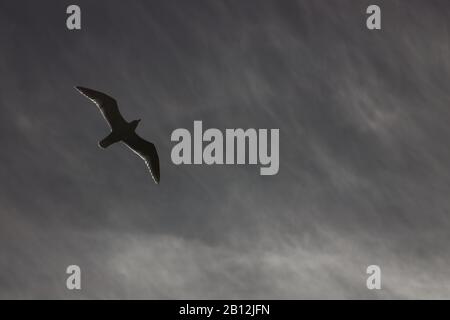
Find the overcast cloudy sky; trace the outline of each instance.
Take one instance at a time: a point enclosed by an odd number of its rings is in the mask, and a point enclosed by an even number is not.
[[[337,298],[450,298],[450,54],[449,39],[450,3],[446,0],[375,1],[382,9],[382,31],[369,31],[366,27],[366,7],[374,1],[335,0],[269,1],[264,0],[230,1],[19,1],[0,2],[0,255],[0,298],[152,298],[266,298],[270,299]],[[193,130],[193,120],[202,120],[204,128],[280,128],[280,172],[274,176],[260,176],[258,166],[175,166],[170,159],[172,131],[179,127]],[[155,143],[161,159],[161,185],[154,185],[142,161],[121,144],[102,151],[97,144],[110,130],[95,106],[73,89],[76,84],[113,94],[127,120],[143,118],[137,132]],[[82,31],[69,31],[66,27],[66,6],[77,3],[82,9]],[[67,265],[78,264],[82,271],[82,291],[68,291],[65,286]],[[382,269],[382,291],[366,289],[366,268],[373,263]]]

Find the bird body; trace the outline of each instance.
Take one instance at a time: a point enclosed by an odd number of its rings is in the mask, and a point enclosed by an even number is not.
[[[101,92],[86,88],[80,87],[76,87],[77,90],[96,104],[101,112],[103,116],[108,123],[111,129],[111,133],[97,144],[104,149],[115,143],[120,142],[124,143],[129,148],[138,155],[145,161],[154,180],[158,184],[160,180],[159,158],[155,146],[137,135],[135,131],[140,121],[140,119],[127,122],[121,115],[116,102],[115,99]]]
[[[111,133],[106,137],[103,140],[99,141],[99,146],[104,149],[111,145],[112,144],[119,142],[126,139],[134,134],[138,124],[140,120],[135,120],[133,121],[128,123],[124,123],[122,126],[118,127],[111,131]]]

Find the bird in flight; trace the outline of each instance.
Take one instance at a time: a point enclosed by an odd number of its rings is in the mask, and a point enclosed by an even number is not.
[[[128,122],[122,117],[115,99],[103,93],[87,88],[77,86],[76,89],[82,94],[88,98],[97,105],[103,116],[108,123],[111,129],[111,133],[109,135],[99,142],[99,146],[104,149],[113,144],[119,142],[123,143],[135,153],[141,157],[145,161],[155,183],[158,184],[160,180],[159,158],[158,157],[157,151],[154,145],[137,135],[135,131],[141,119],[135,120]]]

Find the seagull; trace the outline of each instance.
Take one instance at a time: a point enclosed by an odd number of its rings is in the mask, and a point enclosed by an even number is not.
[[[160,178],[159,160],[156,148],[153,143],[147,141],[137,135],[135,131],[141,119],[135,120],[128,122],[122,117],[115,99],[101,92],[78,86],[74,87],[82,94],[88,98],[97,105],[103,116],[108,123],[111,129],[111,133],[97,144],[103,149],[105,149],[111,145],[118,142],[122,142],[130,149],[144,160],[156,184],[159,184]]]

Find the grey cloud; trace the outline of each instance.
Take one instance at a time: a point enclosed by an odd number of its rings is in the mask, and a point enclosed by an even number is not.
[[[365,10],[370,1],[183,1],[152,2],[79,1],[83,17],[81,32],[69,32],[65,27],[65,3],[24,1],[0,3],[0,141],[3,147],[0,156],[0,298],[449,298],[448,247],[450,174],[448,141],[449,99],[449,13],[447,1],[378,1],[383,11],[383,31],[369,32],[365,27]],[[274,177],[261,177],[256,166],[174,166],[170,160],[170,133],[177,128],[192,128],[193,120],[202,120],[205,127],[226,128],[280,128],[280,172]],[[153,185],[142,162],[120,145],[101,151],[96,144],[108,131],[97,110],[72,88],[78,84],[114,94],[126,119],[142,118],[139,133],[155,142],[161,157],[161,186]],[[65,290],[65,267],[70,264],[80,264],[85,281],[81,293]],[[383,290],[375,293],[365,288],[367,265],[379,263],[383,272]]]

